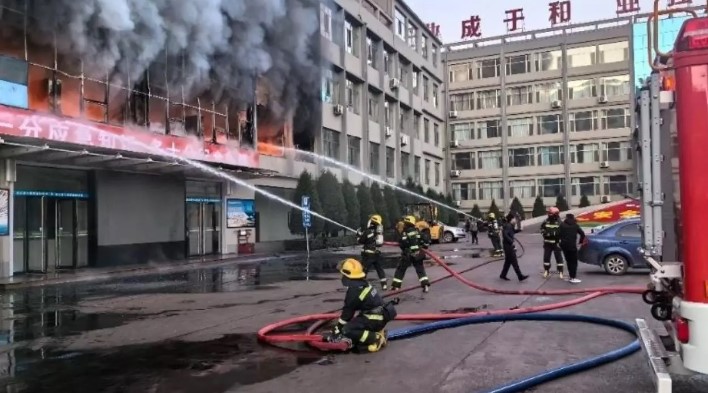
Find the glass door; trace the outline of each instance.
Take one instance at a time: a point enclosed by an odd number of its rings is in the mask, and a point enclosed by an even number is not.
[[[188,256],[198,256],[202,255],[202,247],[203,243],[202,236],[202,203],[187,203],[187,222]]]
[[[26,228],[26,254],[26,260],[25,272],[46,272],[45,253],[45,210],[44,205],[45,197],[28,197],[26,200],[26,211],[27,215]]]
[[[215,250],[218,245],[214,242],[217,234],[215,232],[215,204],[211,203],[206,203],[201,205],[202,209],[202,216],[203,240],[203,255],[215,254]]]
[[[70,199],[49,200],[50,205],[55,205],[54,209],[56,212],[55,244],[56,248],[55,255],[56,268],[76,268],[76,200]]]
[[[89,224],[88,213],[89,215],[88,201],[84,200],[76,200],[77,207],[76,212],[76,263],[77,267],[85,267],[89,265],[88,257],[89,259]]]

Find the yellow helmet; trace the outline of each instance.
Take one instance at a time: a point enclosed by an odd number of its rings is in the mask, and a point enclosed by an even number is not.
[[[417,224],[416,223],[416,219],[414,216],[410,215],[409,216],[405,216],[403,219],[403,222],[406,223],[413,225]]]
[[[357,260],[352,258],[348,258],[341,262],[338,268],[341,274],[348,278],[353,279],[360,279],[366,276],[361,263]]]
[[[381,215],[375,214],[374,214],[370,216],[370,222],[377,225],[382,225],[382,219]]]
[[[495,213],[491,212],[488,215],[489,218],[491,219],[495,219],[496,215],[495,217]]]

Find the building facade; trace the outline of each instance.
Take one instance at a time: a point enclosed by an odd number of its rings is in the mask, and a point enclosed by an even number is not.
[[[583,194],[594,204],[621,198],[633,192],[633,88],[632,29],[631,18],[456,43],[446,46],[448,142],[450,146],[450,190],[462,209],[469,210],[476,204],[485,212],[494,198],[499,207],[508,208],[513,198],[518,198],[529,212],[537,196],[542,197],[546,206],[552,205],[558,195],[564,195],[570,204],[577,206]]]

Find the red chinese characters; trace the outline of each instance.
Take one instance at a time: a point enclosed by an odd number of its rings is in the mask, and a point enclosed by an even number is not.
[[[477,15],[473,15],[469,19],[462,22],[462,32],[461,39],[470,38],[476,38],[481,37],[482,33],[481,32],[481,18]]]
[[[567,23],[571,21],[571,2],[568,0],[564,1],[557,1],[549,3],[549,20],[552,26],[555,26],[559,24]]]
[[[640,11],[639,0],[616,0],[617,8],[617,12],[616,10],[617,15],[632,13]]]
[[[507,32],[513,32],[523,28],[523,22],[525,18],[523,14],[523,9],[519,8],[520,9],[514,9],[505,11],[507,17],[504,21],[507,25]]]
[[[440,38],[440,25],[433,23],[435,22],[427,24],[427,26],[428,30],[436,37]]]

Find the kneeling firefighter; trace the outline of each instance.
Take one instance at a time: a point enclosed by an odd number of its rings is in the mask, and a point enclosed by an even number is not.
[[[394,306],[397,300],[384,304],[383,300],[377,290],[366,281],[363,267],[359,261],[350,258],[345,260],[340,264],[339,269],[342,275],[342,283],[347,289],[343,308],[339,319],[333,329],[331,335],[324,337],[327,342],[345,342],[350,349],[356,346],[358,350],[366,352],[376,352],[386,345],[386,333],[384,329],[387,323],[395,318],[397,314]]]
[[[430,286],[430,282],[427,276],[424,265],[425,256],[423,249],[428,249],[429,243],[421,234],[416,227],[416,218],[413,216],[406,216],[403,220],[404,228],[399,241],[399,245],[402,251],[401,259],[396,269],[392,283],[392,290],[397,290],[401,288],[404,276],[408,267],[412,264],[416,271],[421,286],[425,293],[429,292]]]
[[[383,235],[382,216],[375,214],[370,216],[367,226],[364,230],[358,232],[358,242],[363,245],[361,256],[365,274],[368,274],[369,268],[374,267],[378,275],[382,289],[387,290],[387,280],[386,275],[381,263],[381,253],[380,248],[383,244]]]

